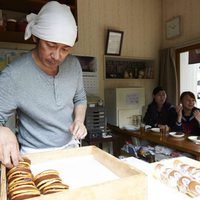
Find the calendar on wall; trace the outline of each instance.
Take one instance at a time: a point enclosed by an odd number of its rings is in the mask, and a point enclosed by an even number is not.
[[[86,92],[87,96],[94,95],[98,96],[99,92],[98,76],[97,59],[96,57],[86,56],[76,56],[78,59],[81,65],[83,73],[83,79],[84,85]]]

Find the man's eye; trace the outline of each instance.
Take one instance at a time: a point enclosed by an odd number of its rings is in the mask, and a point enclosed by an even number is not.
[[[69,52],[70,48],[65,48],[64,47],[63,52]]]
[[[51,43],[47,43],[48,46],[52,48],[55,47],[55,44]]]

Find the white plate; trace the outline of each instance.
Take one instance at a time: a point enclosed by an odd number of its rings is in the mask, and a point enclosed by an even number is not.
[[[179,138],[184,137],[185,134],[184,133],[180,134],[175,134],[178,132],[169,132],[169,136],[170,135],[174,137]]]
[[[151,128],[151,126],[149,125],[145,125],[145,130],[150,130]]]
[[[124,129],[134,131],[136,131],[140,129],[141,128],[133,125],[126,125],[122,128]]]
[[[159,133],[157,132],[160,132],[160,128],[151,128],[151,131]]]
[[[192,141],[196,144],[200,144],[200,139],[197,139],[198,136],[189,136],[188,139]]]

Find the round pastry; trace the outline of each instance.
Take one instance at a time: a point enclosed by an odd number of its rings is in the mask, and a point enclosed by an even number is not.
[[[44,188],[51,184],[56,183],[61,183],[62,182],[60,178],[54,178],[50,179],[47,179],[43,180],[38,183],[37,188],[42,192]]]
[[[30,170],[30,165],[29,161],[20,161],[18,165],[19,166],[12,167],[11,169],[7,170],[7,176],[8,176],[12,173],[14,173],[12,172],[20,169],[25,169],[25,168]]]
[[[33,176],[31,170],[27,168],[17,168],[14,170],[12,170],[8,173],[7,178],[8,183],[15,179],[16,178],[20,177],[31,178],[32,180]]]
[[[51,174],[54,174],[59,176],[59,175],[58,171],[51,169],[47,170],[41,172],[36,175],[35,174],[34,180],[44,175],[49,174],[47,175]]]
[[[32,185],[36,187],[34,182],[32,180],[20,179],[19,180],[11,182],[12,183],[9,183],[8,187],[8,191],[9,191],[14,188],[18,186],[25,185]]]
[[[34,181],[36,185],[37,186],[41,181],[46,180],[53,179],[53,178],[57,179],[55,178],[59,179],[60,178],[59,175],[58,171],[54,170],[46,170],[38,174],[34,177]]]
[[[6,176],[7,174],[7,177],[11,175],[9,174],[11,174],[16,171],[17,171],[21,168],[24,169],[22,167],[14,166],[16,167],[12,167],[12,168],[8,170]]]
[[[188,172],[190,176],[195,172],[196,172],[197,168],[192,166],[191,165],[188,169]]]
[[[61,178],[59,177],[59,173],[55,170],[46,170],[40,173],[35,176],[34,181],[37,187],[43,195],[44,194],[48,194],[58,192],[65,190],[69,188],[69,186],[65,184],[63,184]]]
[[[177,186],[178,190],[184,193],[187,193],[188,189],[188,186],[192,180],[190,180],[192,179],[186,176],[182,176],[177,182]]]
[[[188,170],[190,166],[190,165],[183,163],[185,164],[180,164],[180,172],[185,175],[189,175],[189,171]]]
[[[192,173],[192,177],[197,181],[200,182],[200,171],[194,171],[196,172]]]
[[[164,183],[168,183],[169,179],[168,178],[169,174],[174,170],[171,168],[165,168],[162,172],[161,170],[160,177],[161,175],[160,180]]]
[[[36,185],[17,185],[17,186],[10,188],[8,192],[9,196],[13,196],[13,192],[15,194],[17,194],[23,191],[37,190],[38,189],[34,186]]]
[[[47,186],[43,189],[43,194],[49,194],[63,191],[68,189],[70,187],[68,185],[61,183],[53,183]]]
[[[159,163],[155,166],[154,170],[154,174],[153,174],[155,178],[160,179],[161,179],[161,176],[163,175],[161,175],[165,169],[164,165],[160,163]]]
[[[173,165],[175,169],[180,170],[180,165],[184,164],[183,163],[183,162],[177,159],[178,160],[174,160]]]
[[[24,161],[24,162],[29,163],[30,166],[31,164],[31,160],[27,157],[22,157]],[[21,161],[20,160],[20,162],[21,162]]]
[[[9,199],[14,200],[12,199],[18,200],[19,198],[19,200],[36,196],[40,195],[40,192],[35,185],[33,181],[26,181],[22,179],[21,180],[10,182],[12,183],[8,184],[8,193]],[[24,195],[26,196],[23,196]]]
[[[180,172],[176,170],[172,170],[168,175],[168,184],[173,187],[177,186],[177,182],[181,177],[181,173]]]
[[[35,189],[23,189],[16,191],[12,192],[11,196],[10,194],[10,199],[13,200],[21,200],[30,198],[40,196],[40,194],[39,190]]]
[[[27,158],[25,156],[24,161],[19,161],[19,162],[18,166],[12,167],[11,169],[7,169],[7,176],[9,176],[9,174],[16,170],[20,169],[18,168],[23,168],[30,169],[30,167],[31,161]]]
[[[30,167],[31,162],[28,158],[24,158],[24,160],[19,162],[19,165],[12,168],[8,170],[6,176],[7,174],[8,190],[8,195],[10,200],[20,200],[38,196],[40,195],[40,192],[33,181],[33,176]]]
[[[59,175],[58,171],[50,169],[51,170],[46,170],[38,174],[34,177],[33,176],[30,167],[30,160],[26,159],[23,160],[25,161],[20,161],[19,165],[10,169],[7,173],[8,187],[8,195],[10,200],[20,200],[34,197],[39,196],[42,191],[43,194],[47,194],[64,191],[69,188],[69,186],[65,184],[63,184]]]
[[[186,193],[192,197],[195,197],[200,196],[200,183],[196,181],[191,181],[188,186],[188,193]]]

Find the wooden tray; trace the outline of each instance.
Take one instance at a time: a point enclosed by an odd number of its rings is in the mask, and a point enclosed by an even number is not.
[[[70,187],[70,183],[69,185],[70,189],[64,192],[56,193],[47,195],[43,195],[30,199],[39,200],[53,200],[57,199],[59,200],[63,199],[72,200],[78,199],[79,200],[109,200],[113,199],[122,200],[126,199],[137,200],[142,200],[147,199],[147,177],[144,173],[139,170],[132,167],[100,149],[94,146],[88,146],[75,149],[64,150],[60,150],[48,152],[36,153],[26,155],[31,161],[31,167],[32,171],[38,172],[38,166],[42,166],[41,172],[42,170],[51,168],[53,163],[57,163],[61,161],[63,163],[60,167],[65,167],[60,171],[66,171],[75,170],[70,172],[75,177],[79,171],[84,175],[89,179],[93,180],[94,176],[92,178],[87,171],[90,171],[91,162],[88,166],[88,170],[86,169],[87,163],[81,159],[87,158],[86,161],[90,157],[97,163],[107,170],[111,175],[117,178],[106,179],[100,182],[94,183],[92,185],[88,185],[79,187]],[[6,183],[6,171],[5,167],[1,164],[1,200],[7,200]],[[78,163],[72,170],[65,166],[64,162],[74,160],[78,161],[80,159],[81,163]],[[103,175],[100,171],[98,174]],[[81,181],[81,176],[80,179],[75,181]],[[68,179],[69,183],[71,181]]]

